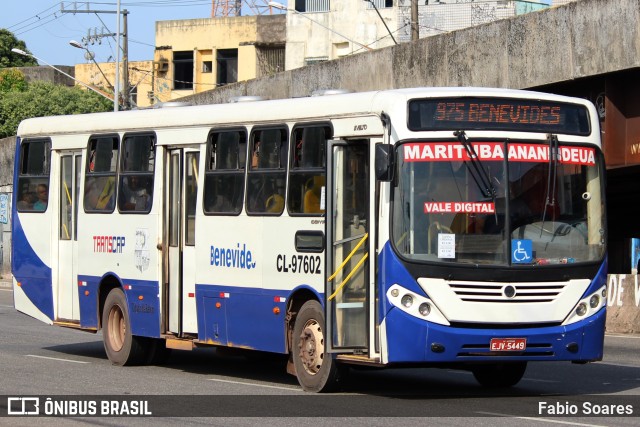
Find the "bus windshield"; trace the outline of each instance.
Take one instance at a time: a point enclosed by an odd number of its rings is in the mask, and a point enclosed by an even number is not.
[[[604,167],[601,153],[594,146],[563,145],[554,134],[545,141],[437,141],[404,143],[397,146],[397,166],[393,197],[392,240],[397,251],[403,258],[413,261],[503,266],[507,265],[542,266],[598,261],[604,256],[605,240],[605,220],[603,186]]]

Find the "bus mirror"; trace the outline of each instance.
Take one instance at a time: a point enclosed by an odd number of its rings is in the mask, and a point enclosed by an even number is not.
[[[390,144],[377,144],[375,147],[375,169],[376,179],[382,181],[391,181],[393,178],[394,163],[393,148]]]

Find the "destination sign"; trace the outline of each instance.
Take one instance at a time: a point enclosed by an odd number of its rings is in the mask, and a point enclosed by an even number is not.
[[[409,128],[414,131],[443,130],[449,129],[458,130],[477,129],[521,131],[586,135],[590,133],[588,110],[584,105],[531,100],[492,98],[455,98],[453,99],[429,99],[413,100],[409,102]]]

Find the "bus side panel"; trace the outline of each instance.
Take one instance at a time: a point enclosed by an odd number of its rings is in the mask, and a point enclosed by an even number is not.
[[[26,232],[23,228],[19,215],[14,214],[12,225],[12,254],[11,261],[14,280],[14,288],[18,287],[32,304],[21,304],[21,299],[15,298],[15,308],[24,313],[41,320],[43,313],[50,321],[54,321],[54,307],[52,287],[52,269],[43,262],[44,254],[38,254],[31,244]],[[38,237],[46,242],[44,242],[48,248],[48,237]],[[39,236],[49,236],[49,232],[43,231]],[[47,220],[33,222],[37,223],[49,224]],[[47,214],[30,214],[42,216]]]
[[[99,324],[99,315],[100,315],[98,306],[99,294],[99,284],[101,279],[92,276],[80,275],[78,276],[79,296],[80,318],[80,323],[81,327],[91,329],[97,329]]]
[[[200,341],[215,344],[281,353],[285,353],[285,336],[284,317],[286,313],[286,293],[283,291],[211,285],[196,285],[196,296],[198,316],[198,335]]]
[[[160,337],[160,312],[159,287],[158,282],[138,280],[123,280],[126,284],[124,287],[128,305],[132,334],[134,335],[150,337]]]

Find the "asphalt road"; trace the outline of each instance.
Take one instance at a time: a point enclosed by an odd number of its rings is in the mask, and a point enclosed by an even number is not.
[[[284,371],[284,359],[275,357],[258,357],[251,353],[226,354],[209,347],[187,352],[174,352],[164,366],[118,367],[111,365],[105,355],[100,335],[46,325],[14,310],[11,289],[0,288],[0,425],[159,425],[208,425],[241,426],[272,424],[325,426],[330,425],[371,426],[436,424],[447,426],[472,425],[590,425],[623,426],[638,425],[640,410],[640,336],[607,336],[605,340],[605,359],[601,362],[585,365],[573,365],[569,363],[530,363],[524,378],[517,386],[507,390],[487,390],[479,386],[470,373],[444,369],[352,370],[341,391],[330,395],[307,394],[301,391],[295,378]],[[135,402],[143,401],[138,408],[151,412],[153,416],[105,417],[59,417],[7,416],[8,397],[38,396],[42,409],[48,397],[59,405],[57,412],[67,414],[71,409],[61,401],[75,401],[77,411],[94,408],[98,415],[105,401],[119,405],[110,413],[123,413],[123,404],[131,416]],[[620,410],[623,415],[609,414]],[[591,416],[597,412],[606,416]],[[560,411],[576,413],[564,415]]]

